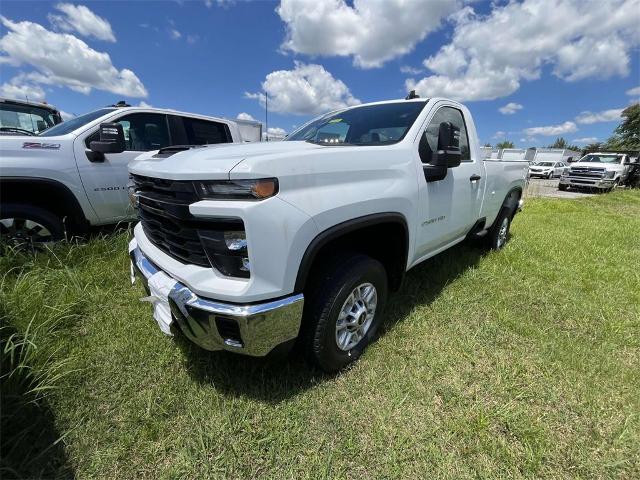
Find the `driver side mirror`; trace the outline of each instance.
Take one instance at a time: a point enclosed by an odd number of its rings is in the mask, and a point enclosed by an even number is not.
[[[461,162],[461,151],[459,146],[460,140],[460,129],[450,122],[442,122],[439,127],[438,142],[437,151],[432,153],[432,158],[430,162],[433,165],[448,168],[453,168],[459,166]]]
[[[444,179],[447,173],[447,169],[460,166],[462,156],[459,144],[460,140],[460,129],[450,122],[443,122],[439,125],[437,149],[434,153],[429,146],[426,135],[422,136],[419,146],[419,154],[424,163],[423,166],[426,182],[438,181]]]
[[[90,149],[94,152],[102,154],[115,153],[120,153],[124,151],[126,147],[124,134],[122,125],[118,123],[102,123],[99,128],[100,136],[100,141],[92,141],[90,144]]]

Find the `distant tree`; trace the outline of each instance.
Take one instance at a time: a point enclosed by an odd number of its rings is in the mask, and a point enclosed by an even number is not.
[[[510,141],[506,140],[496,144],[496,148],[501,149],[510,148],[514,148],[514,143]]]
[[[593,151],[593,152],[601,150],[603,148],[602,145],[604,145],[600,142],[596,142],[586,145],[585,144],[584,150],[587,151]]]
[[[484,147],[492,148],[492,145],[490,143],[486,143],[485,142]]]
[[[622,150],[636,150],[640,149],[640,103],[636,103],[626,108],[621,114],[622,120],[620,125],[615,129],[613,134],[604,145],[605,149]]]
[[[567,149],[576,151],[580,151],[582,149],[578,146],[569,144],[563,137],[558,137],[553,144],[548,146],[548,148]]]

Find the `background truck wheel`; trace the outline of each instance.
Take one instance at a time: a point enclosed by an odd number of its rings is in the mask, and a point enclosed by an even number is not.
[[[335,372],[356,361],[374,337],[380,323],[387,295],[387,277],[385,269],[380,262],[362,254],[353,253],[339,255],[333,258],[312,280],[312,285],[308,291],[303,321],[302,346],[305,356],[310,363],[317,366],[326,372]]]
[[[510,226],[512,217],[512,213],[510,209],[504,206],[500,211],[494,223],[490,229],[488,234],[486,237],[487,247],[492,250],[499,250],[503,248],[508,239]]]
[[[38,250],[49,244],[64,238],[64,227],[61,219],[54,214],[42,208],[29,205],[13,204],[2,205],[0,217],[0,245],[23,250]]]
[[[552,179],[554,175],[553,176],[553,172],[549,172],[548,176],[547,177],[548,179]]]
[[[566,191],[567,189],[567,185],[561,184],[560,183],[558,187],[560,191]]]

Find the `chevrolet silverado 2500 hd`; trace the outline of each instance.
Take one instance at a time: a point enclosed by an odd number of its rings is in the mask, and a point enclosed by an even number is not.
[[[63,238],[64,234],[77,235],[83,233],[87,226],[114,223],[135,218],[135,211],[130,208],[127,189],[128,173],[127,164],[143,152],[173,145],[184,144],[196,145],[244,141],[235,122],[211,117],[147,107],[132,107],[120,102],[113,106],[94,111],[51,127],[36,135],[18,137],[14,128],[12,136],[0,135],[0,241],[12,245],[45,243]],[[92,144],[99,143],[99,125],[118,123],[123,130],[124,138],[121,146],[104,152],[95,150]]]
[[[406,270],[471,236],[483,236],[490,247],[498,250],[506,243],[512,219],[520,207],[528,163],[483,160],[473,118],[466,107],[449,99],[410,99],[367,104],[327,114],[301,127],[283,142],[205,147],[181,152],[159,159],[149,152],[130,164],[140,220],[129,247],[133,278],[140,278],[154,307],[154,316],[162,330],[169,333],[175,325],[192,341],[208,350],[227,350],[261,357],[282,343],[298,339],[308,360],[328,371],[335,371],[355,360],[376,334],[389,290],[397,290]]]

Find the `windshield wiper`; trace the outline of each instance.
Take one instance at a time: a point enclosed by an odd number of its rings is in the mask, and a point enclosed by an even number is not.
[[[0,131],[10,131],[15,132],[22,133],[29,136],[35,136],[35,134],[31,131],[15,127],[0,127]]]

